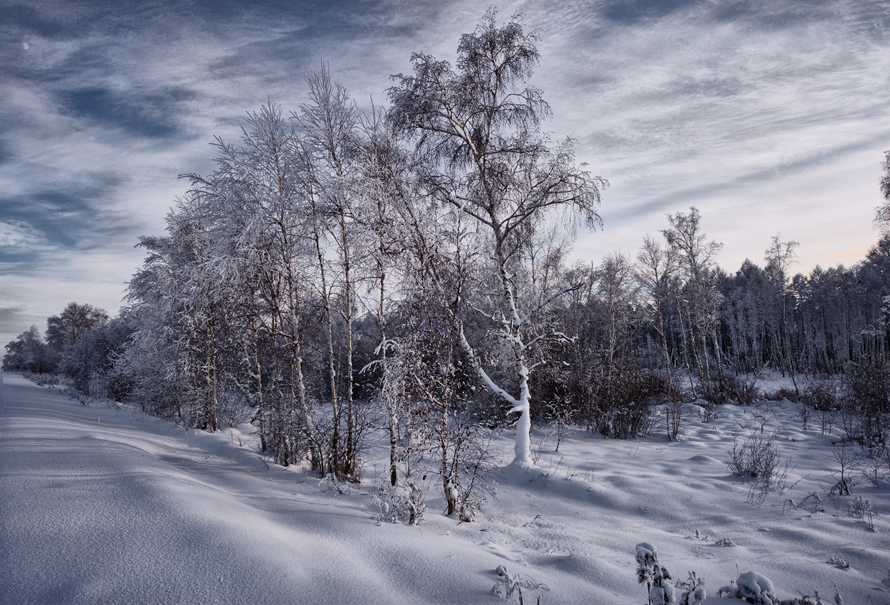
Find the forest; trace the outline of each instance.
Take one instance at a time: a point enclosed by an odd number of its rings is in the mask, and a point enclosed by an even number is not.
[[[722,406],[773,397],[800,403],[804,423],[810,414],[837,414],[849,438],[886,455],[890,428],[890,151],[886,153],[875,224],[882,235],[863,260],[854,265],[794,273],[798,243],[778,236],[731,274],[718,265],[721,244],[703,231],[701,214],[695,206],[669,213],[659,234],[641,236],[638,252],[570,262],[572,241],[578,231],[603,226],[597,211],[609,183],[576,160],[576,141],[555,139],[542,126],[550,111],[542,92],[528,83],[538,61],[537,36],[515,18],[499,25],[490,10],[473,33],[461,37],[456,65],[419,53],[412,57],[413,73],[394,75],[388,107],[362,112],[325,66],[305,74],[306,102],[291,110],[271,103],[248,115],[239,141],[216,140],[213,173],[184,175],[190,187],[166,217],[167,234],[141,237],[145,262],[129,283],[126,305],[115,318],[89,304],[71,303],[40,330],[35,326],[7,344],[2,368],[64,382],[86,396],[129,403],[186,427],[217,431],[248,418],[264,453],[282,466],[306,464],[319,475],[347,482],[360,480],[370,435],[379,429],[389,442],[389,483],[410,490],[412,474],[422,467],[438,477],[449,513],[470,520],[479,506],[490,429],[515,430],[515,462],[532,464],[531,425],[578,426],[613,439],[646,435],[658,424],[675,440],[681,431],[684,402],[696,402],[705,420],[716,418]],[[766,371],[789,378],[793,387],[767,394],[757,384]]]

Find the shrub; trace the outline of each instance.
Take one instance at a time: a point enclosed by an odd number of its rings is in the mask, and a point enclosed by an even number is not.
[[[33,382],[39,386],[46,387],[55,387],[60,385],[62,381],[59,375],[51,373],[38,373],[26,372],[22,375],[32,382]]]
[[[833,415],[839,410],[838,391],[837,385],[835,381],[829,379],[825,380],[815,381],[806,385],[801,397],[801,405],[810,410],[820,413],[821,425],[821,433],[824,435],[831,427]]]
[[[619,438],[628,438],[650,434],[654,427],[653,407],[675,394],[676,388],[671,382],[650,370],[629,364],[612,368],[612,372],[599,377],[595,381],[592,394],[594,418],[592,424],[593,428],[606,437]]]
[[[756,385],[759,375],[744,379],[734,372],[721,370],[716,376],[702,382],[701,396],[708,403],[714,405],[722,405],[732,402],[739,404],[749,405],[763,399],[763,392]]]
[[[831,474],[835,482],[829,492],[831,495],[848,496],[852,494],[852,490],[855,485],[853,478],[854,471],[858,470],[855,454],[849,449],[844,441],[834,445],[833,456],[839,466],[838,471],[832,471]]]
[[[864,500],[861,496],[857,496],[849,502],[850,514],[856,518],[859,521],[865,524],[870,530],[874,531],[873,515],[874,513],[870,500]]]
[[[770,579],[756,572],[750,571],[745,573],[740,574],[737,580],[728,586],[721,587],[718,591],[718,595],[733,598],[739,598],[746,602],[761,605],[777,605],[779,602],[775,592],[774,585]]]
[[[763,393],[764,399],[771,401],[778,401],[787,400],[795,403],[799,402],[799,392],[795,389],[791,389],[784,387],[778,389],[773,391],[767,391]]]
[[[528,577],[517,574],[510,574],[505,566],[501,565],[496,568],[497,582],[492,588],[490,592],[506,600],[510,598],[517,592],[520,605],[524,603],[522,589],[531,590],[541,590],[550,591],[546,585],[539,583]],[[536,601],[540,604],[540,596]]]
[[[649,543],[641,543],[636,546],[637,574],[640,583],[646,583],[649,590],[648,605],[663,605],[677,603],[681,605],[700,605],[707,597],[704,580],[698,577],[695,572],[689,572],[689,580],[678,582],[675,587],[665,582],[671,578],[665,568],[658,564],[656,547]],[[718,597],[737,599],[754,605],[824,605],[816,590],[813,596],[804,595],[781,601],[777,596],[775,588],[771,580],[760,573],[750,571],[739,575],[738,579],[718,589]],[[843,600],[835,586],[833,602],[837,605],[843,605]],[[675,588],[683,591],[677,600]]]
[[[657,549],[653,544],[644,542],[636,545],[637,578],[640,584],[645,583],[647,587],[649,605],[665,605],[675,603],[682,605],[699,605],[707,596],[704,586],[704,580],[698,578],[695,572],[690,572],[687,580],[677,582],[676,586],[669,583],[671,577],[667,569],[659,564],[657,557]],[[678,588],[681,592],[678,601],[676,592]]]
[[[665,605],[669,603],[676,603],[674,586],[667,581],[672,578],[666,568],[659,566],[656,547],[650,543],[644,543],[636,544],[636,557],[638,582],[647,586],[648,601],[649,605]]]
[[[669,441],[678,440],[682,425],[684,404],[681,400],[670,400],[665,403],[665,408],[666,430]]]
[[[848,367],[844,381],[843,406],[843,415],[844,429],[848,438],[867,446],[886,445],[887,434],[890,429],[890,362],[870,359]]]
[[[765,435],[753,430],[746,439],[741,443],[734,438],[733,445],[725,460],[731,473],[737,476],[747,478],[757,478],[768,486],[773,479],[775,472],[782,461],[775,442],[778,436],[777,431]]]
[[[409,479],[402,483],[398,483],[395,487],[391,484],[388,477],[384,475],[379,482],[377,494],[375,500],[380,510],[378,521],[392,523],[405,522],[410,525],[418,525],[422,520],[426,507],[422,489]]]
[[[666,432],[669,440],[673,441],[679,438],[681,430],[685,405],[683,393],[676,379],[669,377],[663,381],[663,388],[659,398],[664,402],[665,424]]]
[[[756,387],[756,378],[743,380],[736,376],[732,376],[732,395],[734,400],[739,404],[750,405],[763,399],[763,394],[761,390]]]
[[[882,479],[890,466],[890,448],[884,444],[870,447],[862,446],[860,452],[860,457],[861,461],[859,469],[861,473],[870,483],[874,487],[880,487]]]
[[[701,397],[709,404],[713,406],[723,406],[731,400],[736,382],[735,378],[727,373],[721,372],[717,377],[707,380],[703,380],[701,386]]]

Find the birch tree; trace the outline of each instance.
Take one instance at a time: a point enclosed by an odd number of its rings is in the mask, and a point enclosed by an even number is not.
[[[878,207],[875,220],[875,224],[881,231],[885,235],[890,235],[890,151],[885,151],[885,160],[882,166],[885,172],[880,179],[880,190],[885,203]]]
[[[788,300],[790,279],[789,272],[790,266],[797,261],[796,249],[800,247],[797,241],[781,241],[780,236],[776,235],[772,238],[770,247],[765,252],[764,259],[767,263],[765,274],[778,295],[779,301],[773,297],[773,314],[778,319],[772,327],[772,359],[781,369],[783,374],[787,371],[790,375],[796,391],[798,391],[795,375],[794,356],[790,349],[789,308]]]
[[[272,448],[279,461],[285,465],[298,460],[307,443],[313,469],[326,473],[328,460],[320,432],[316,425],[304,375],[304,336],[311,319],[306,266],[311,264],[311,248],[306,226],[306,210],[299,186],[300,163],[298,155],[299,141],[295,129],[283,118],[280,106],[269,105],[249,115],[239,148],[218,140],[218,170],[208,179],[192,176],[193,185],[202,198],[208,212],[218,223],[215,271],[219,281],[228,285],[229,304],[242,310],[239,354],[257,397],[261,442],[266,440],[266,390],[269,396]],[[264,338],[272,343],[272,363],[262,364],[260,357],[260,344]]]
[[[478,423],[466,414],[470,393],[466,364],[462,362],[460,340],[463,329],[459,309],[462,297],[474,272],[479,271],[474,256],[476,234],[465,226],[469,219],[453,207],[443,205],[433,209],[417,208],[411,199],[405,199],[397,208],[406,243],[404,252],[401,256],[403,278],[400,282],[400,334],[393,339],[394,355],[388,367],[395,379],[393,385],[400,389],[413,425],[409,428],[408,447],[417,447],[436,463],[433,470],[441,479],[447,515],[457,514],[462,519],[471,519],[480,506],[488,475],[488,452]]]
[[[148,251],[143,267],[133,275],[128,288],[128,297],[140,319],[138,329],[134,335],[134,346],[127,351],[122,362],[123,371],[130,375],[135,384],[132,396],[144,409],[175,418],[186,425],[214,429],[218,418],[213,406],[216,381],[211,369],[213,342],[205,332],[210,309],[206,308],[207,298],[195,281],[205,249],[201,232],[204,228],[193,195],[177,200],[177,210],[166,217],[168,236],[141,236],[139,246]]]
[[[605,181],[593,176],[575,162],[575,143],[570,138],[553,145],[539,125],[551,112],[540,91],[528,83],[539,58],[536,32],[525,32],[519,16],[498,27],[495,12],[490,8],[475,31],[460,38],[456,68],[427,54],[413,54],[414,75],[395,75],[396,84],[390,91],[391,119],[397,131],[415,143],[421,182],[431,202],[450,205],[471,219],[482,236],[495,290],[490,293],[490,302],[471,310],[493,324],[497,337],[508,345],[512,378],[498,385],[485,369],[480,356],[461,329],[458,335],[460,345],[483,385],[510,406],[510,412],[519,414],[515,447],[515,462],[530,465],[531,397],[528,374],[547,360],[536,357],[535,347],[543,341],[563,337],[559,332],[533,334],[529,329],[536,314],[564,292],[555,290],[541,301],[530,300],[519,287],[523,246],[553,211],[583,218],[590,227],[601,223],[596,210]],[[459,300],[466,311],[469,300]]]
[[[353,336],[357,303],[356,298],[355,269],[357,252],[355,240],[359,229],[356,223],[357,177],[360,173],[358,128],[359,116],[344,87],[331,79],[328,69],[324,64],[320,70],[307,72],[305,79],[310,99],[294,116],[299,132],[299,155],[301,160],[300,189],[305,200],[315,254],[317,277],[315,285],[323,306],[325,320],[333,423],[331,442],[331,471],[338,476],[356,477],[358,473],[358,428],[354,400]],[[335,342],[335,324],[343,321],[345,342]],[[338,380],[338,357],[345,357],[342,380]],[[341,437],[344,399],[346,435]]]
[[[405,376],[398,364],[391,363],[398,354],[398,346],[389,327],[389,316],[393,305],[389,302],[392,291],[408,272],[402,266],[409,253],[404,241],[408,235],[404,221],[410,173],[405,154],[385,120],[385,112],[375,109],[361,120],[362,141],[360,146],[361,192],[360,220],[368,237],[364,251],[364,269],[366,288],[365,305],[376,324],[379,332],[379,341],[375,350],[377,358],[360,371],[371,373],[376,371],[381,380],[376,399],[386,410],[390,450],[389,465],[389,482],[394,487],[398,482],[398,449],[400,417],[406,401]]]
[[[663,236],[676,255],[684,277],[684,284],[678,299],[680,330],[683,336],[686,365],[691,374],[693,363],[706,396],[710,396],[711,384],[716,369],[718,380],[721,376],[721,351],[717,336],[721,298],[715,287],[715,267],[713,258],[722,248],[722,244],[707,238],[700,226],[701,216],[697,208],[693,206],[688,214],[680,212],[666,215],[672,228],[661,231]],[[710,353],[715,355],[716,368],[711,368]]]
[[[662,248],[658,241],[647,234],[637,256],[637,278],[640,283],[645,307],[651,328],[655,335],[657,352],[654,366],[663,365],[669,379],[672,366],[671,345],[673,334],[669,324],[673,314],[671,304],[676,298],[673,293],[676,288],[677,257],[675,249],[671,247]]]

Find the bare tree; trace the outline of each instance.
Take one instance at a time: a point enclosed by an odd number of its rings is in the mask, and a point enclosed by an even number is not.
[[[701,215],[694,205],[687,215],[681,212],[666,215],[672,228],[661,231],[666,241],[674,250],[683,273],[684,285],[678,299],[679,320],[685,344],[684,353],[688,371],[693,363],[706,396],[715,371],[721,372],[721,350],[717,338],[720,297],[715,287],[713,258],[723,245],[707,238],[700,228]],[[711,368],[711,353],[716,356],[717,368]]]
[[[143,407],[165,415],[171,415],[184,424],[212,430],[219,428],[218,377],[219,340],[215,332],[221,321],[217,314],[223,309],[213,297],[202,265],[209,257],[207,227],[196,195],[188,194],[177,201],[177,209],[167,215],[167,237],[141,237],[139,245],[149,251],[142,269],[134,275],[129,284],[128,298],[134,305],[141,318],[140,326],[133,338],[137,346],[128,351],[124,364],[138,384],[133,394]]]
[[[886,151],[883,166],[885,173],[881,178],[880,183],[880,187],[881,193],[885,200],[885,202],[882,206],[878,207],[875,222],[876,226],[886,235],[890,234],[890,151]]]
[[[407,271],[400,271],[399,257],[411,256],[403,240],[407,232],[404,221],[407,190],[410,178],[406,155],[400,147],[385,119],[385,113],[374,107],[371,114],[361,120],[362,142],[360,149],[363,187],[359,218],[368,237],[364,251],[364,269],[366,288],[366,304],[378,327],[380,340],[376,349],[377,356],[362,372],[376,371],[381,379],[376,398],[386,410],[390,447],[389,482],[394,487],[398,480],[398,450],[400,417],[407,399],[403,368],[391,362],[397,357],[398,346],[395,340],[390,340],[389,316],[393,306],[390,302],[391,291]]]
[[[53,371],[54,367],[49,350],[36,325],[18,336],[12,341],[5,345],[6,353],[3,358],[3,369],[9,371],[18,371],[38,373],[45,373]]]
[[[548,339],[564,338],[560,332],[531,334],[529,329],[536,314],[565,291],[551,292],[541,300],[529,300],[520,289],[522,249],[552,211],[563,211],[586,220],[589,226],[601,222],[595,210],[605,183],[575,164],[574,143],[570,138],[553,146],[538,127],[550,111],[540,91],[527,83],[540,57],[536,47],[537,33],[525,31],[518,16],[499,28],[494,10],[489,10],[473,33],[462,36],[458,49],[457,69],[426,54],[413,55],[414,76],[398,75],[390,94],[392,105],[390,116],[397,130],[415,141],[421,181],[430,200],[451,206],[471,219],[480,232],[496,291],[491,299],[473,310],[496,327],[497,338],[505,342],[510,351],[512,393],[495,382],[483,367],[481,358],[461,328],[459,342],[482,383],[518,413],[515,461],[530,465],[529,434],[531,423],[529,372],[547,360],[535,358],[535,346]],[[460,299],[464,310],[470,301]]]
[[[662,248],[658,241],[647,235],[637,257],[637,279],[640,281],[645,308],[649,315],[649,320],[656,337],[659,352],[655,366],[663,364],[669,379],[672,365],[669,341],[671,337],[669,326],[670,307],[672,298],[672,289],[676,287],[676,277],[677,265],[676,250],[672,247]]]
[[[472,254],[473,233],[466,225],[469,221],[464,214],[448,206],[439,206],[439,212],[420,212],[409,199],[398,207],[408,242],[401,261],[407,265],[401,285],[401,334],[393,339],[394,355],[387,368],[393,380],[383,385],[392,395],[404,397],[403,404],[413,422],[408,438],[409,448],[418,447],[435,461],[434,472],[440,476],[447,516],[456,513],[462,520],[470,519],[481,504],[480,495],[487,479],[488,451],[477,422],[466,413],[472,391],[468,386],[467,366],[461,356],[460,340],[463,328],[459,313],[461,297],[477,267]]]
[[[794,354],[789,350],[790,342],[790,328],[788,299],[790,279],[789,272],[790,266],[798,260],[796,251],[800,245],[796,240],[783,242],[778,234],[772,238],[770,247],[765,252],[764,259],[767,263],[766,274],[780,300],[771,300],[776,308],[779,321],[774,323],[772,330],[772,337],[773,359],[781,369],[783,373],[788,372],[795,387],[795,391],[799,393],[795,373]]]
[[[310,219],[318,279],[315,285],[323,305],[327,332],[328,368],[333,419],[331,442],[331,472],[338,476],[355,477],[359,474],[358,447],[358,431],[354,401],[353,337],[356,310],[355,259],[357,176],[360,172],[358,131],[359,115],[342,85],[332,80],[325,64],[320,70],[307,72],[305,77],[310,99],[294,117],[301,135],[299,148],[302,167],[299,181]],[[338,320],[344,323],[345,343],[335,342],[335,324]],[[342,443],[341,426],[343,420],[342,399],[346,401],[346,436]],[[338,358],[341,353],[345,358],[342,383],[338,380]]]

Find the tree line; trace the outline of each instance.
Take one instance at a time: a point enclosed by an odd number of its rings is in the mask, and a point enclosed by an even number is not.
[[[166,235],[140,238],[146,261],[129,283],[127,307],[113,320],[102,310],[74,303],[48,321],[45,341],[35,326],[7,345],[4,369],[65,374],[84,393],[126,401],[190,427],[217,430],[247,416],[259,434],[261,448],[283,465],[307,461],[319,474],[356,480],[370,427],[383,427],[390,440],[390,483],[409,476],[418,460],[434,461],[449,511],[470,516],[479,499],[474,487],[486,458],[485,430],[502,426],[516,427],[515,461],[529,465],[531,421],[580,422],[608,436],[625,437],[645,432],[652,403],[691,397],[713,405],[750,398],[756,379],[766,368],[791,377],[797,391],[813,376],[847,373],[851,367],[887,366],[890,337],[890,151],[880,186],[887,203],[877,213],[883,236],[858,265],[792,274],[798,243],[773,237],[760,264],[748,260],[732,275],[715,264],[721,245],[705,235],[697,208],[669,214],[662,232],[644,237],[637,255],[611,254],[597,263],[566,260],[576,230],[602,225],[597,210],[606,183],[575,159],[575,140],[554,141],[541,125],[551,112],[540,91],[528,83],[539,58],[536,37],[516,16],[501,26],[490,9],[474,32],[461,37],[455,66],[425,54],[412,55],[413,73],[395,75],[388,108],[361,112],[325,66],[304,76],[308,101],[289,114],[273,103],[248,116],[237,144],[215,139],[216,170],[209,175],[185,174],[191,186],[167,216]]]

